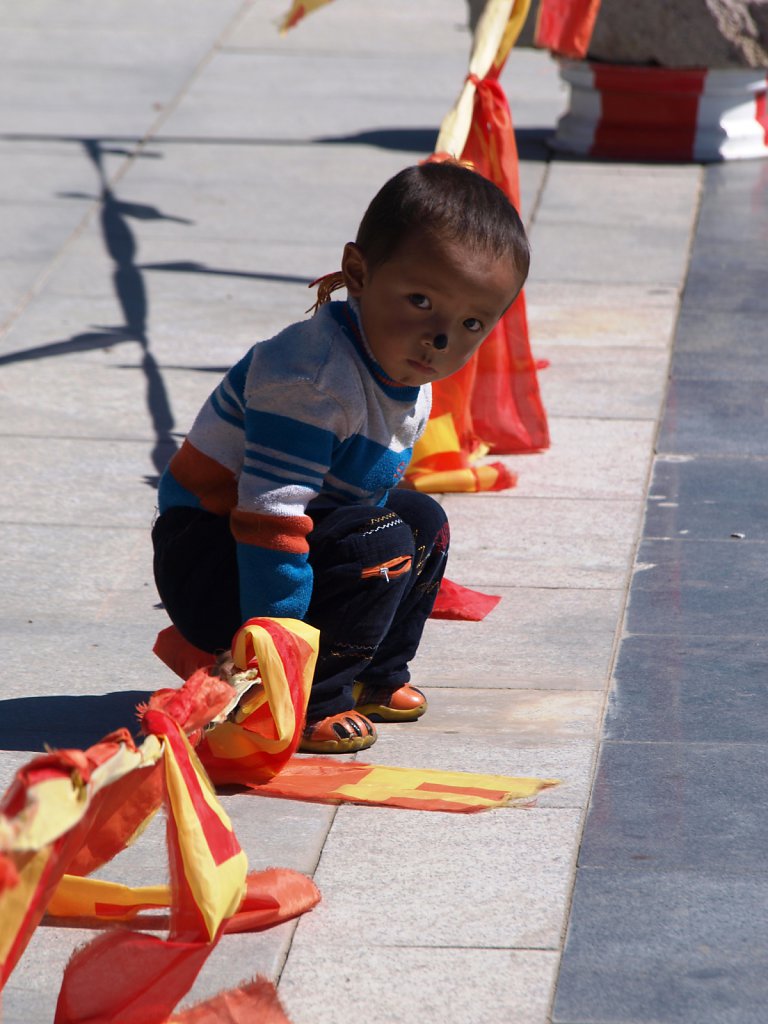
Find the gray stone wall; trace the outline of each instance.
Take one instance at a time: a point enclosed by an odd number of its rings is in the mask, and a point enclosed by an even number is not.
[[[589,51],[590,58],[616,63],[655,65],[674,68],[697,67],[722,68],[768,68],[768,0],[602,0]],[[532,47],[538,6],[534,0],[518,45]],[[473,30],[484,7],[485,0],[467,0],[469,25]]]
[[[589,51],[589,57],[616,63],[653,64],[668,67],[751,68],[768,68],[768,0],[634,0],[602,0]]]

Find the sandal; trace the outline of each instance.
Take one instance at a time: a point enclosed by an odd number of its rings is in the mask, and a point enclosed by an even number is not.
[[[356,710],[349,710],[306,725],[298,747],[299,751],[310,753],[350,753],[365,749],[373,745],[377,738],[376,728],[369,719]]]
[[[394,722],[414,721],[426,712],[428,706],[426,698],[422,691],[407,682],[393,691],[384,687],[368,686],[362,682],[356,682],[353,688],[353,696],[356,702],[356,710],[375,721]]]

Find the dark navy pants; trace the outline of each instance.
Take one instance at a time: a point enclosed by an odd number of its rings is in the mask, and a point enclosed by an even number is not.
[[[309,706],[309,717],[314,720],[353,708],[352,686],[356,679],[393,690],[410,679],[408,665],[416,652],[444,572],[449,540],[448,524],[441,506],[428,495],[406,490],[394,490],[385,507],[348,506],[313,515],[314,527],[309,536],[309,558],[314,574],[312,599],[305,620],[320,630],[320,647]],[[188,641],[209,652],[227,649],[240,624],[238,567],[234,542],[226,519],[198,510],[177,508],[160,515],[153,530],[155,580],[169,616]]]

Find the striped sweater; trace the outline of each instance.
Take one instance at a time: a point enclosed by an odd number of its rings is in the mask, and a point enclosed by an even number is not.
[[[333,302],[320,308],[313,318],[288,327],[273,338],[256,344],[226,375],[202,407],[184,443],[164,471],[159,488],[160,513],[174,506],[201,508],[228,518],[237,545],[242,619],[264,615],[304,618],[311,596],[312,579],[307,540],[314,510],[350,504],[383,505],[389,491],[402,479],[416,441],[425,428],[431,404],[431,387],[404,387],[389,380],[373,358],[365,342],[353,303]]]

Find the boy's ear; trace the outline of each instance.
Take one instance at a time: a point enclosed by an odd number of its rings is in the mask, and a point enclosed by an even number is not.
[[[341,270],[347,292],[350,296],[357,297],[361,294],[367,281],[368,273],[366,261],[361,249],[356,243],[350,242],[345,245],[342,258]]]

